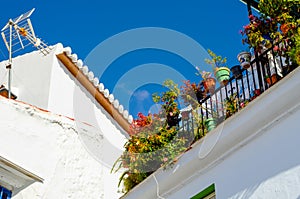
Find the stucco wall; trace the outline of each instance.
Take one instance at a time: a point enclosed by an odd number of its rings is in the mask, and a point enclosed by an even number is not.
[[[81,126],[85,123],[100,129],[103,134],[103,139],[99,145],[95,146],[88,140],[81,138],[87,150],[100,162],[107,166],[107,171],[103,175],[110,172],[111,167],[122,153],[124,144],[127,140],[125,136],[126,132],[120,128],[118,124],[98,103],[94,98],[94,96],[87,91],[56,57],[52,62],[51,86],[50,84],[48,108],[51,112],[61,114],[75,119],[75,126],[78,131],[81,132]],[[119,176],[114,180],[115,184],[104,184],[115,188],[117,188],[118,180]],[[108,180],[111,180],[112,176],[108,176]]]
[[[51,72],[52,68],[51,66],[54,58],[55,58],[55,53],[57,50],[57,46],[59,49],[61,45],[51,47],[54,48],[49,55],[45,56],[38,51],[34,51],[21,56],[13,57],[12,69],[12,81],[11,83],[12,87],[17,88],[18,93],[17,94],[18,100],[30,103],[42,108],[47,109],[49,93]],[[8,73],[5,67],[9,61],[2,61],[0,64],[0,84],[8,85]]]
[[[46,133],[48,126],[43,126],[44,135],[41,138],[31,141],[37,146],[36,151],[41,150],[37,147],[46,146],[49,148],[42,148],[43,154],[50,153],[53,149],[58,150],[57,146],[69,146],[64,151],[55,153],[71,157],[70,153],[74,153],[74,159],[86,159],[87,154],[95,161],[102,165],[101,170],[97,167],[93,168],[87,167],[86,172],[95,173],[101,173],[101,176],[95,175],[99,177],[91,187],[95,186],[97,181],[100,179],[106,183],[97,184],[102,190],[103,198],[116,198],[117,192],[117,186],[120,175],[111,175],[110,170],[115,160],[122,154],[123,146],[126,141],[125,133],[114,120],[104,109],[95,102],[94,97],[83,88],[55,56],[63,51],[63,46],[60,44],[56,44],[49,55],[44,56],[37,51],[13,58],[12,79],[12,86],[18,90],[18,100],[22,101],[47,110],[52,113],[76,119],[72,125],[74,130],[73,134],[68,131],[61,130],[56,133]],[[23,117],[19,119],[20,125],[13,120],[9,121],[12,127],[4,131],[16,133],[15,137],[7,137],[11,142],[22,143],[29,137],[24,136],[17,137],[17,134],[23,134],[17,129],[23,129],[22,125],[26,125],[27,117]],[[58,175],[55,173],[67,173],[69,177],[76,179],[79,174],[75,174],[83,169],[88,162],[77,163],[83,165],[76,165],[76,160],[69,160],[67,169],[73,165],[80,168],[75,171],[74,168],[64,171],[59,169],[52,172],[51,175]],[[34,167],[40,168],[45,161],[48,164],[51,159],[51,154],[48,161],[44,156],[40,164],[39,155],[31,152],[33,157],[30,164]],[[0,83],[6,83],[7,79],[7,73],[5,69],[6,61],[0,63]],[[93,126],[98,131],[102,132],[101,136],[93,131],[90,131],[88,137],[85,130],[88,126]],[[56,177],[55,184],[62,184],[66,187],[72,185],[62,180],[63,178]],[[47,183],[41,187],[48,190],[47,192],[51,193],[51,187],[55,185]],[[56,138],[52,138],[53,135],[59,138],[70,135],[70,139],[62,140],[58,143]],[[27,136],[32,137],[36,137],[35,122],[29,129],[34,129],[34,135],[28,134]],[[66,165],[60,159],[56,159],[57,167],[61,167],[61,164]],[[89,183],[85,183],[84,189],[90,190]],[[6,150],[10,147],[6,145],[1,147]],[[22,156],[18,156],[17,160],[24,158],[23,154]],[[3,120],[3,127],[5,127],[6,120]],[[3,118],[6,113],[1,110]],[[4,157],[9,159],[11,156],[9,155]],[[43,177],[48,180],[49,176]],[[64,136],[61,134],[69,132]],[[81,192],[79,188],[76,192]],[[46,143],[49,138],[49,144]]]
[[[88,125],[82,125],[80,132],[76,130],[74,121],[67,118],[50,113],[38,110],[28,105],[7,100],[0,97],[0,137],[0,155],[44,179],[44,183],[35,183],[18,193],[13,198],[17,199],[38,198],[46,198],[50,199],[57,198],[105,198],[109,199],[114,198],[118,198],[119,195],[116,190],[116,184],[120,173],[112,175],[105,166],[94,157],[87,149],[83,141],[88,142],[92,145],[101,145],[102,131],[96,128]]]
[[[300,116],[300,110],[298,107],[297,111],[267,129],[265,133],[248,144],[244,146],[225,159],[215,167],[205,172],[205,174],[200,175],[177,192],[175,192],[167,198],[188,198],[203,190],[211,184],[215,183],[217,198],[232,198],[236,199],[241,198],[259,198],[263,199],[268,198],[295,199],[300,198],[300,171],[299,144],[300,136],[299,132],[300,126],[299,120]]]

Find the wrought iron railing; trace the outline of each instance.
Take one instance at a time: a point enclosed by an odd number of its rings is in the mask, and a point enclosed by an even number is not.
[[[272,45],[272,47],[268,48],[262,47],[261,51],[253,56],[248,69],[240,69],[241,75],[236,77],[232,75],[227,84],[220,86],[211,94],[208,93],[204,99],[197,99],[200,105],[197,110],[187,109],[182,112],[182,121],[180,126],[182,131],[191,131],[196,129],[196,140],[202,137],[209,131],[235,113],[241,110],[245,106],[287,75],[298,66],[291,61],[286,51],[291,44],[289,40],[285,39]],[[199,117],[195,119],[195,114],[191,113],[196,111]],[[208,128],[210,122],[213,126]]]

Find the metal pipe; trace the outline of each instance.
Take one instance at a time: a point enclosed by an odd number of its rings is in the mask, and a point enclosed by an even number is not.
[[[10,31],[9,46],[9,66],[7,67],[8,71],[8,98],[11,99],[11,74],[12,58],[12,27],[13,23],[10,19],[9,23],[10,27]]]

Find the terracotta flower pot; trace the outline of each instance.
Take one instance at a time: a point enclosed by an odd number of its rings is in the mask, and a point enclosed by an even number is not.
[[[288,33],[289,29],[289,25],[286,23],[284,25],[283,23],[280,27],[280,29],[284,35]]]
[[[268,85],[270,86],[276,83],[277,81],[277,76],[278,75],[274,74],[270,77],[272,78],[268,77],[265,78],[265,79]]]
[[[213,78],[212,77],[205,79],[203,82],[203,83],[206,93],[210,93],[213,94],[215,90],[216,80]]]
[[[245,69],[249,68],[250,67],[251,55],[249,52],[242,52],[238,54],[237,58],[240,63],[241,66]]]
[[[215,76],[221,85],[227,85],[228,82],[230,78],[230,70],[226,67],[219,67],[221,68],[217,68],[215,71]]]

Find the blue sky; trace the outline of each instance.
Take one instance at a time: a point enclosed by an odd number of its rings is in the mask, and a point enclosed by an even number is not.
[[[36,9],[31,18],[36,33],[50,45],[60,42],[65,46],[71,46],[72,50],[84,61],[97,45],[115,35],[131,29],[150,27],[157,27],[175,31],[183,34],[199,43],[205,49],[211,49],[217,53],[227,57],[229,67],[237,64],[236,55],[247,47],[242,45],[239,30],[248,22],[246,6],[238,0],[232,0],[226,1],[222,0],[208,1],[193,0],[185,1],[171,1],[167,0],[161,1],[156,0],[148,1],[132,0],[128,1],[114,0],[109,1],[95,0],[78,1],[62,0],[43,1],[39,0],[26,0],[22,1],[6,1],[1,4],[0,26],[4,26],[9,18],[13,18],[35,7]],[[187,78],[197,82],[201,79],[195,75],[196,69],[188,61],[174,53],[159,49],[143,48],[121,55],[102,71],[101,66],[91,62],[88,66],[113,93],[130,112],[134,117],[140,111],[146,114],[152,107],[151,96],[152,92],[161,90],[161,85],[149,81],[152,77],[156,80],[159,75],[164,76],[160,70],[156,73],[139,73],[126,78],[126,74],[134,68],[145,67],[151,67],[151,63],[155,63],[152,67],[165,67],[170,68]],[[7,59],[7,52],[2,41],[0,47],[1,51],[0,60]],[[148,81],[135,81],[141,85],[128,86],[133,79],[144,79],[148,77]],[[201,65],[201,69],[210,70],[207,66]],[[97,57],[107,56],[102,54]],[[120,46],[125,44],[120,42]],[[120,79],[125,80],[120,83]]]

